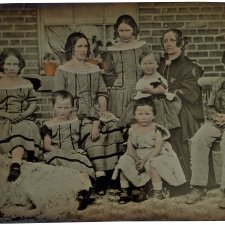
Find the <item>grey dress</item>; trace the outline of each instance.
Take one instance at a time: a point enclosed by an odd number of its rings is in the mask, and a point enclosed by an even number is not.
[[[20,121],[16,123],[13,123],[9,120],[5,118],[0,118],[0,153],[3,154],[8,153],[18,146],[22,146],[25,151],[24,158],[28,150],[34,152],[36,157],[38,157],[39,151],[39,147],[41,143],[41,137],[39,133],[39,129],[35,122],[34,118],[30,116],[30,117],[25,118]],[[0,111],[3,112],[15,114],[22,113],[27,110],[27,109],[31,103],[36,103],[37,100],[35,92],[31,83],[27,84],[17,88],[0,88]]]
[[[92,124],[94,120],[99,120],[99,110],[98,97],[103,96],[108,97],[108,91],[101,74],[99,67],[95,65],[90,63],[86,63],[87,67],[83,70],[79,70],[73,66],[72,62],[68,62],[63,65],[58,67],[54,79],[54,86],[53,91],[62,90],[67,90],[72,93],[75,98],[75,110],[78,116],[78,117],[82,117],[81,136],[82,148],[87,151],[87,155],[93,164],[96,171],[105,170],[110,170],[114,169],[119,157],[120,153],[118,150],[118,145],[123,142],[123,138],[121,132],[118,128],[118,122],[116,121],[101,122],[100,127],[100,138],[96,141],[92,141],[90,133],[92,128]]]
[[[144,52],[149,52],[149,46],[143,41],[139,41],[131,48],[118,48],[117,45],[107,48],[107,55],[105,63],[106,70],[105,68],[106,77],[112,76],[114,81],[111,87],[109,94],[109,110],[118,117],[120,117],[124,111],[126,107],[130,101],[133,93],[135,89],[136,84],[140,77],[141,73],[141,69],[139,63],[139,59],[140,55]]]
[[[148,160],[145,164],[144,169],[145,167],[145,172],[141,173],[136,169],[136,163],[134,159],[127,153],[122,156],[119,161],[113,174],[112,179],[116,179],[119,174],[120,169],[124,173],[125,177],[136,187],[140,187],[146,184],[151,178],[149,172],[150,167],[154,168],[162,179],[169,183],[169,184],[174,186],[178,186],[186,182],[185,176],[182,169],[179,161],[175,152],[173,151],[171,146],[167,140],[170,136],[169,131],[161,125],[156,124],[156,128],[144,134],[139,134],[132,128],[129,129],[129,135],[138,157],[142,159],[152,151],[153,151],[155,145],[155,141],[156,131],[162,132],[161,133],[164,141],[162,149],[159,155],[155,156],[152,161]]]

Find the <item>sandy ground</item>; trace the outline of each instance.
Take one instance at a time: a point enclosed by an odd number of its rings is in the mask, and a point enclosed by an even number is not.
[[[88,222],[99,221],[170,221],[178,220],[178,221],[201,220],[225,220],[225,210],[219,209],[218,204],[221,193],[219,189],[215,189],[208,192],[206,197],[204,197],[202,201],[194,205],[188,205],[184,203],[185,200],[185,196],[181,196],[169,198],[162,200],[149,199],[140,203],[132,202],[122,205],[117,204],[118,194],[116,190],[108,190],[108,193],[102,197],[98,197],[98,199],[84,211],[78,211],[73,206],[69,206],[66,208],[58,208],[48,212],[43,213],[34,217],[26,218],[19,217],[9,218],[0,218],[0,222],[6,223],[11,222],[23,222],[27,223],[32,222],[78,222],[84,221]]]

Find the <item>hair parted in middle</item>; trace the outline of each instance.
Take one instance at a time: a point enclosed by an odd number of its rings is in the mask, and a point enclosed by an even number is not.
[[[90,44],[87,37],[82,33],[80,32],[73,32],[75,33],[71,33],[68,37],[65,45],[65,55],[66,61],[67,61],[71,60],[74,53],[74,48],[78,40],[83,38],[86,39],[88,47],[87,56],[88,57],[89,57],[91,53],[90,48]]]
[[[182,49],[183,50],[185,49],[185,45],[188,44],[187,38],[183,37],[183,34],[181,30],[173,28],[166,30],[163,34],[161,40],[161,44],[164,50],[164,42],[163,44],[165,34],[169,33],[170,32],[174,33],[174,34],[176,38],[176,46]]]
[[[134,19],[134,18],[129,15],[123,15],[119,17],[118,18],[116,24],[114,26],[114,36],[115,38],[119,37],[118,30],[119,25],[123,23],[129,25],[133,30],[133,35],[136,39],[139,33],[139,29],[137,24]]]
[[[26,65],[25,59],[24,59],[19,50],[18,50],[14,48],[7,48],[9,49],[5,49],[1,52],[0,57],[0,72],[3,72],[4,74],[4,67],[3,69],[5,62],[6,58],[7,58],[12,55],[13,56],[15,56],[19,61],[19,68],[20,68],[18,72],[18,76],[20,74],[22,70]]]
[[[70,99],[70,101],[73,108],[74,106],[74,98],[73,96],[69,91],[65,90],[59,90],[52,93],[52,105],[54,106],[56,102],[57,97],[61,97],[63,99]]]

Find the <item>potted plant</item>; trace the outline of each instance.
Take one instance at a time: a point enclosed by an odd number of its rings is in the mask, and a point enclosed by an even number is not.
[[[54,76],[57,66],[57,61],[56,56],[52,53],[46,52],[43,58],[43,67],[46,75],[50,76]]]

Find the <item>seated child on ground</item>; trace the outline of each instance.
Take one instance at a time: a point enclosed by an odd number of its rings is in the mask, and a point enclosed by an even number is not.
[[[87,157],[85,151],[79,148],[78,143],[80,136],[80,122],[76,116],[72,112],[73,102],[74,104],[73,96],[68,91],[62,90],[54,92],[52,100],[55,113],[55,117],[51,120],[47,121],[41,129],[41,132],[43,139],[44,150],[47,152],[43,155],[43,160],[48,164],[56,166],[62,166],[74,169],[80,172],[81,178],[84,184],[84,189],[78,193],[78,197],[79,205],[78,210],[84,210],[87,206],[93,199],[90,198],[90,193],[92,189],[92,184],[90,178],[95,179],[95,173],[93,167],[91,163]]]
[[[134,108],[134,116],[136,121],[129,130],[129,135],[127,147],[127,151],[120,159],[114,171],[112,178],[114,181],[120,175],[121,195],[118,203],[124,204],[132,199],[129,193],[129,182],[135,187],[142,187],[148,183],[151,180],[153,188],[153,198],[163,199],[162,190],[162,180],[166,181],[169,185],[178,186],[186,182],[184,174],[176,154],[172,149],[172,147],[167,140],[170,136],[169,131],[164,127],[154,122],[155,114],[155,107],[153,101],[150,99],[141,99],[136,101]]]

